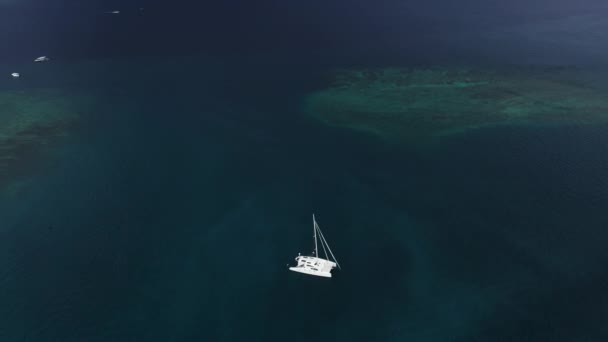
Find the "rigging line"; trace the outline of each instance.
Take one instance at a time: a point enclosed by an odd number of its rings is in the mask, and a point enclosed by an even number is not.
[[[325,259],[329,260],[328,255],[325,247],[326,241],[324,244],[323,241],[325,240],[321,240],[321,245],[323,249],[325,255]],[[316,225],[316,229],[318,229],[320,234],[320,228],[319,230],[318,225]]]
[[[325,239],[321,230],[320,229],[320,228],[317,224],[317,228],[319,232],[320,238],[321,236],[322,242],[323,242],[327,245],[327,249],[328,249],[331,255],[339,269],[341,269],[341,268],[337,260],[333,254],[333,253],[331,250],[329,245]]]

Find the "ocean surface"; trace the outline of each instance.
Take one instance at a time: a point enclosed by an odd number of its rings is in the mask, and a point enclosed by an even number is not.
[[[608,126],[554,127],[492,127],[451,136],[429,150],[380,140],[363,133],[325,126],[302,113],[303,96],[326,85],[329,70],[349,66],[416,65],[421,55],[398,58],[391,54],[344,59],[345,53],[306,50],[304,55],[230,50],[224,53],[182,53],[65,58],[43,65],[3,63],[1,72],[18,68],[23,75],[18,81],[3,77],[0,90],[60,89],[66,94],[89,94],[96,104],[79,108],[79,122],[0,190],[0,341],[72,342],[139,341],[413,341],[566,341],[587,342],[608,340]],[[342,268],[330,279],[310,277],[287,271],[295,256],[311,252],[313,212]]]
[[[26,177],[20,178],[21,188],[1,197],[0,282],[0,336],[3,341],[519,341],[601,341],[608,335],[605,322],[608,306],[607,284],[608,202],[608,127],[546,128],[492,128],[453,137],[428,152],[385,143],[364,134],[324,126],[300,114],[301,95],[321,84],[323,68],[303,70],[262,60],[241,64],[195,56],[170,59],[129,60],[50,65],[41,77],[19,87],[54,86],[93,91],[103,105],[86,110],[80,124]],[[303,276],[286,270],[298,252],[307,253],[312,249],[311,217],[314,212],[343,269],[330,280]]]

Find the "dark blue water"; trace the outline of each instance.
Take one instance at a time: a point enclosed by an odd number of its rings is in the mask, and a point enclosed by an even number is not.
[[[95,90],[99,105],[88,110],[84,121],[38,171],[34,171],[20,193],[2,198],[0,337],[6,341],[180,341],[203,340],[252,341],[398,341],[501,341],[599,341],[606,337],[606,264],[608,185],[604,175],[608,169],[606,127],[570,128],[493,128],[450,139],[429,152],[384,143],[367,136],[323,126],[304,117],[299,110],[302,95],[319,85],[323,68],[302,70],[254,59],[241,65],[202,57],[170,60],[159,59],[52,66],[39,83],[64,75],[63,87]],[[344,270],[331,279],[312,279],[285,270],[297,252],[309,252],[311,215],[314,211]]]
[[[455,136],[428,150],[384,142],[363,134],[324,126],[301,113],[302,96],[325,85],[330,68],[357,65],[417,65],[421,63],[487,63],[483,49],[473,51],[443,35],[433,40],[421,39],[431,32],[476,31],[466,24],[492,13],[497,20],[483,20],[483,28],[528,19],[539,20],[577,12],[562,3],[544,12],[541,0],[533,3],[525,16],[508,16],[520,7],[480,7],[473,0],[451,10],[472,15],[443,20],[438,1],[421,4],[396,33],[393,29],[410,9],[390,4],[403,12],[372,10],[363,4],[293,7],[270,2],[238,11],[226,4],[200,12],[156,3],[144,4],[150,16],[110,19],[89,14],[58,24],[65,7],[74,12],[118,6],[100,1],[86,6],[68,2],[61,6],[12,7],[4,26],[15,28],[18,16],[34,13],[52,28],[37,39],[58,57],[43,68],[20,61],[37,50],[17,36],[4,33],[3,41],[23,44],[11,52],[0,53],[5,71],[17,68],[26,75],[18,83],[2,80],[1,90],[59,88],[70,94],[90,94],[94,104],[78,108],[83,115],[78,125],[15,181],[17,191],[0,191],[0,341],[606,341],[608,317],[608,230],[608,127],[506,127],[481,130]],[[297,253],[311,250],[311,215],[313,211],[343,269],[331,279],[315,279],[287,271]],[[254,19],[275,12],[263,25]],[[580,53],[580,59],[588,61],[599,55]],[[129,2],[126,11],[136,12],[139,4]],[[518,51],[534,60],[543,55]],[[18,33],[38,37],[22,26]],[[420,31],[430,19],[432,29]]]

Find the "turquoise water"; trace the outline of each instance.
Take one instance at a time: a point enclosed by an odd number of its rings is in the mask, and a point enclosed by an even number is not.
[[[608,304],[606,266],[608,183],[605,176],[608,165],[608,127],[493,128],[456,136],[429,151],[383,142],[367,135],[324,126],[301,114],[302,95],[324,85],[326,67],[263,59],[221,60],[198,57],[57,63],[15,83],[2,84],[2,89],[52,87],[93,94],[98,104],[84,109],[80,124],[21,178],[19,191],[0,194],[0,340],[9,341],[604,341],[608,336],[605,320]],[[312,249],[311,215],[313,211],[343,269],[330,280],[313,278],[286,271],[296,254]]]

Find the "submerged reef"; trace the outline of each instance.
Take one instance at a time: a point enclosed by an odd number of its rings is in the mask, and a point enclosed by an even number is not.
[[[427,141],[484,127],[499,125],[544,124],[592,124],[608,122],[608,98],[605,87],[592,82],[594,73],[566,67],[511,67],[498,69],[468,68],[435,68],[417,69],[395,68],[352,70],[340,70],[333,73],[330,84],[327,88],[307,95],[304,107],[306,113],[328,125],[342,127],[371,133],[384,139],[416,142]]]
[[[10,185],[9,182],[25,175],[29,169],[42,155],[46,148],[61,137],[66,135],[70,126],[74,124],[80,115],[75,108],[75,102],[73,98],[67,96],[59,91],[51,90],[29,90],[27,91],[6,91],[0,92],[0,190]]]

